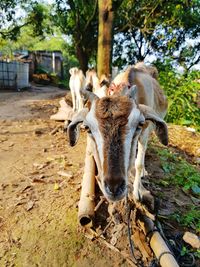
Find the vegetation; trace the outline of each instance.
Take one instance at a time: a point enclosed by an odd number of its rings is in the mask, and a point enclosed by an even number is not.
[[[186,74],[185,73],[181,74],[179,73],[172,67],[171,62],[167,62],[166,65],[157,63],[157,66],[159,70],[159,81],[161,85],[165,91],[168,97],[168,113],[166,119],[169,122],[181,125],[192,126],[199,130],[200,130],[200,120],[199,111],[200,105],[199,101],[200,93],[200,71],[191,71]]]
[[[16,1],[2,0],[0,6],[2,10],[2,26],[6,24],[9,27],[2,27],[0,34],[3,38],[17,38],[24,25],[31,25],[34,29],[34,35],[45,36],[46,32],[53,34],[55,27],[59,28],[60,32],[65,35],[69,36],[72,52],[78,59],[81,67],[84,71],[88,68],[88,63],[95,58],[97,54],[98,24],[98,13],[101,13],[103,20],[99,20],[99,30],[103,24],[110,21],[109,17],[111,13],[114,18],[109,27],[113,29],[112,34],[108,40],[112,44],[113,36],[115,41],[114,50],[114,58],[113,63],[120,67],[128,64],[132,64],[139,60],[143,60],[152,54],[163,60],[167,55],[187,70],[200,61],[200,55],[198,54],[199,46],[198,38],[200,31],[199,25],[200,15],[200,6],[198,0],[186,1],[188,0],[165,1],[161,0],[151,1],[143,0],[145,1],[115,0],[103,1],[104,5],[102,12],[98,10],[98,0],[93,1],[71,0],[65,1],[61,0],[53,2],[51,5],[42,5],[39,1],[14,0]],[[26,14],[23,19],[16,19],[17,13],[15,7],[20,7]],[[120,51],[124,51],[123,56]],[[104,32],[105,35],[109,34]]]
[[[71,51],[76,57],[78,59],[80,67],[85,73],[88,67],[89,61],[96,57],[97,41],[98,35],[97,31],[98,27],[97,14],[98,1],[89,0],[89,1],[74,0],[66,1],[59,0],[53,5],[52,10],[53,20],[55,24],[60,30],[63,35],[68,35],[70,39]]]
[[[161,162],[162,167],[166,175],[166,180],[170,181],[170,183],[179,186],[184,190],[186,191],[190,191],[194,194],[200,195],[200,189],[199,185],[200,177],[199,171],[192,165],[191,165],[185,160],[180,157],[167,149],[163,149],[161,150],[157,150],[157,153]]]
[[[171,217],[171,218],[176,220],[177,222],[183,226],[192,228],[193,229],[198,233],[200,232],[200,212],[198,208],[196,206],[192,205],[188,207],[187,206],[188,210],[185,214],[182,214],[182,212],[178,211],[174,214]]]
[[[125,0],[119,9],[116,17],[120,18],[115,23],[115,34],[115,47],[114,51],[115,61],[117,65],[122,64],[132,64],[138,61],[142,61],[151,55],[153,55],[163,61],[167,57],[171,57],[172,60],[183,66],[185,62],[185,69],[190,68],[199,61],[200,57],[198,53],[199,47],[199,42],[187,44],[187,39],[193,40],[198,38],[200,32],[198,22],[200,13],[199,12],[200,6],[198,0],[190,1],[180,0],[182,1],[164,1],[160,0],[152,1],[135,1]],[[124,47],[126,52],[123,58],[121,56],[121,52]]]
[[[162,148],[161,150],[159,147],[153,148],[153,149],[159,157],[163,171],[164,171],[165,175],[161,182],[162,186],[176,186],[184,191],[189,196],[197,199],[200,195],[200,174],[196,167],[190,164],[184,159],[179,156],[181,155],[176,154],[168,149]],[[182,210],[177,212],[170,217],[175,220],[180,224],[184,226],[190,227],[194,229],[198,232],[200,232],[200,210],[194,205],[187,206],[186,204],[184,214]]]

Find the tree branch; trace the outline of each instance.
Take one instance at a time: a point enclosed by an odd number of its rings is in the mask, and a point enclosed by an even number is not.
[[[130,26],[129,21],[128,23],[120,28],[117,29],[115,34],[123,32],[128,30],[129,28],[130,30]]]
[[[139,51],[139,49],[140,49],[138,44],[134,33],[132,31],[132,36]]]
[[[18,25],[11,29],[7,31],[0,31],[0,34],[4,39],[9,38],[10,38],[10,37],[12,34],[12,32],[18,32],[16,31],[20,32],[18,31],[25,26],[26,26],[32,23],[32,21],[29,21],[21,25]]]
[[[98,2],[98,0],[96,0],[95,3],[94,9],[92,14],[90,18],[88,20],[84,28],[84,32],[86,32],[87,29],[91,22],[95,16],[97,8]]]
[[[193,62],[192,62],[188,68],[187,67],[187,72],[195,65],[200,61],[200,54],[197,59]]]

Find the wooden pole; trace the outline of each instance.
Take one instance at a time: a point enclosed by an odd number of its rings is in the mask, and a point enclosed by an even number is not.
[[[82,185],[81,194],[79,204],[78,216],[80,224],[83,226],[91,227],[93,222],[94,215],[95,201],[95,163],[92,152],[92,145],[91,140],[88,135],[87,139],[87,143],[85,161],[84,176],[83,174]]]

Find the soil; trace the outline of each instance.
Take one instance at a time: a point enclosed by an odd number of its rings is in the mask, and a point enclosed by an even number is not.
[[[115,251],[109,249],[104,243],[87,239],[83,230],[77,223],[77,210],[81,186],[81,180],[83,172],[86,140],[86,134],[83,132],[76,147],[69,147],[66,135],[62,129],[63,123],[50,120],[50,116],[56,112],[59,106],[59,100],[69,92],[55,87],[34,87],[22,92],[6,92],[0,91],[0,266],[39,267],[47,266],[51,267],[76,266],[96,267],[106,266],[110,267],[119,266],[131,266],[126,257]],[[151,181],[161,180],[164,174],[159,161],[151,149],[147,154],[147,169],[149,177],[144,184],[152,190],[158,199],[162,192],[162,199],[160,200],[159,213],[163,216],[167,216],[178,209],[182,209],[186,203],[192,203],[190,197],[178,189],[171,187],[167,188]],[[188,160],[197,165],[200,157],[199,144],[199,134],[191,132],[185,128],[169,125],[170,146],[176,149]],[[166,228],[168,232],[181,233],[186,230],[170,222]],[[122,250],[122,246],[128,246],[127,236],[122,235],[118,247]],[[142,256],[136,249],[138,259]],[[112,233],[112,224],[107,239]],[[105,216],[104,224],[107,218]]]

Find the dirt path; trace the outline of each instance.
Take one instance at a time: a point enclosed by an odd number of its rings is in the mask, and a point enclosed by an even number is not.
[[[14,92],[0,91],[0,119],[7,119],[11,120],[18,119],[26,119],[30,118],[35,117],[39,114],[33,113],[30,108],[27,107],[31,105],[32,104],[38,102],[38,101],[51,99],[57,97],[66,95],[67,90],[62,90],[56,87],[52,86],[45,87],[41,86],[37,87],[36,86],[32,86],[29,90],[24,91]]]
[[[33,267],[53,267],[74,266],[97,267],[106,266],[110,267],[119,266],[130,266],[124,258],[96,241],[92,241],[85,238],[83,231],[77,224],[77,207],[80,194],[82,171],[83,173],[86,136],[82,134],[77,146],[72,148],[68,146],[66,136],[61,129],[55,133],[51,132],[62,123],[49,120],[50,115],[56,112],[60,97],[65,95],[65,91],[55,88],[40,88],[26,92],[14,93],[0,93],[0,216],[0,266]],[[180,203],[191,203],[191,198],[170,186],[166,188],[160,182],[164,174],[159,160],[151,150],[147,156],[148,163],[147,170],[154,183],[147,179],[146,184],[158,196],[162,196],[160,208],[160,213],[164,216],[179,209],[183,208]],[[176,141],[171,137],[171,145],[178,146]],[[197,159],[199,155],[194,153],[188,156]],[[175,131],[170,131],[172,137]],[[68,176],[62,176],[62,171]],[[122,241],[127,244],[127,238]]]
[[[113,261],[111,252],[95,242],[91,245],[77,225],[77,207],[79,198],[85,150],[85,136],[82,136],[78,146],[72,149],[68,147],[65,136],[61,130],[52,136],[51,131],[61,124],[49,119],[50,115],[56,112],[59,100],[57,96],[65,96],[66,92],[52,87],[50,88],[34,88],[27,92],[5,93],[0,94],[0,117],[1,121],[0,126],[0,266],[34,267],[39,266],[87,266],[103,266],[127,266],[127,263],[116,254]],[[64,177],[58,174],[60,170],[68,173],[69,177]]]

